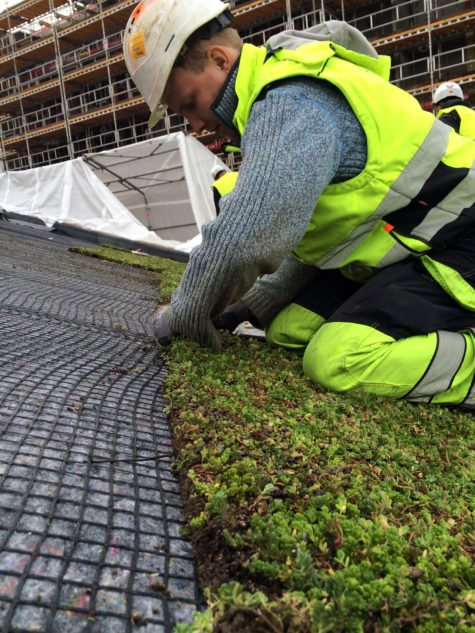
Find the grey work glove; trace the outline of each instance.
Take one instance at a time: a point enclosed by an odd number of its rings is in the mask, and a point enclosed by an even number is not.
[[[155,338],[160,346],[166,346],[171,343],[171,339],[178,335],[169,326],[166,318],[169,308],[168,304],[159,308],[155,313],[152,319],[152,327]]]
[[[159,346],[166,346],[170,344],[173,338],[178,336],[181,334],[172,329],[169,325],[167,317],[171,306],[167,305],[159,308],[155,313],[152,319],[152,329]],[[201,338],[196,340],[202,344],[211,348],[215,351],[219,351],[221,348],[221,340],[218,333],[211,323],[208,321],[208,327]]]
[[[255,326],[260,327],[259,321],[241,300],[240,300],[228,306],[213,322],[216,328],[232,331],[241,323],[244,321],[249,321]]]

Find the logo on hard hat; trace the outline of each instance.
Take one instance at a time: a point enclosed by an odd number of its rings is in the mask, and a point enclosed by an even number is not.
[[[143,31],[139,31],[130,37],[130,55],[132,60],[134,61],[141,57],[145,56],[146,52]]]

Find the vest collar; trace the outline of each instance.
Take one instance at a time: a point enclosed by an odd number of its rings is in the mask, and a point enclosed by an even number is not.
[[[233,123],[234,116],[238,103],[238,98],[235,89],[235,84],[240,61],[240,56],[239,56],[230,71],[217,97],[211,106],[211,110],[220,121],[230,129],[236,129]]]

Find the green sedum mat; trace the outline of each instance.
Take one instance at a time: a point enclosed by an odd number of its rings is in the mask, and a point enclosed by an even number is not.
[[[169,369],[166,387],[177,452],[176,469],[181,478],[189,529],[208,602],[207,611],[197,614],[193,624],[178,624],[176,633],[275,633],[435,633],[475,633],[474,512],[474,417],[462,411],[415,405],[362,394],[342,395],[329,393],[308,382],[303,375],[299,355],[224,334],[224,353],[216,354],[178,337],[165,352]],[[162,300],[166,304],[184,269],[183,263],[137,256],[133,263],[123,256],[123,263],[154,265],[161,278]]]

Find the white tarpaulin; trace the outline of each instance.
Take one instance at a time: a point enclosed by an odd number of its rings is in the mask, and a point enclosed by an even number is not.
[[[199,242],[199,228],[215,217],[211,186],[212,182],[211,169],[219,160],[196,139],[177,133],[85,157],[29,170],[0,173],[0,206],[7,212],[38,218],[48,226],[62,225],[140,243],[186,251]]]
[[[180,132],[144,141],[136,144],[84,156],[84,160],[94,169],[96,174],[101,180],[115,195],[144,225],[149,226],[164,239],[187,240],[197,235],[201,226],[216,217],[211,189],[212,180],[211,169],[217,162],[226,168],[212,153],[193,137]]]

